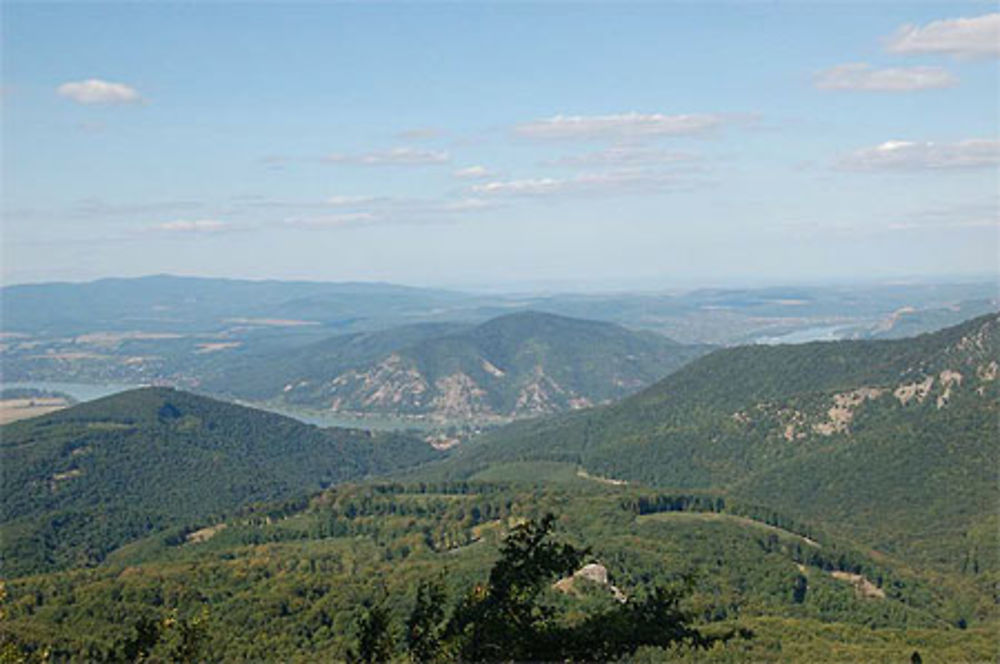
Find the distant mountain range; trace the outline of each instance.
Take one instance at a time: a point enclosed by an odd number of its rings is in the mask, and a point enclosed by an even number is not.
[[[948,284],[907,284],[831,287],[781,287],[730,289],[669,290],[645,292],[526,294],[484,294],[366,282],[352,283],[226,279],[157,275],[137,278],[111,278],[81,283],[51,283],[12,285],[0,288],[0,302],[4,331],[42,338],[78,336],[98,332],[134,332],[186,334],[245,333],[247,328],[329,337],[331,330],[343,332],[369,331],[422,322],[481,322],[510,312],[533,309],[569,316],[617,323],[635,329],[651,329],[683,342],[734,344],[825,324],[855,328],[859,336],[890,327],[897,320],[917,321],[923,312],[934,312],[925,325],[950,325],[997,307],[998,295],[995,281]],[[915,324],[908,332],[928,330]]]
[[[705,345],[682,345],[650,332],[631,331],[616,325],[535,312],[504,315],[477,326],[427,324],[334,339],[247,362],[239,368],[212,376],[202,387],[248,397],[276,399],[283,403],[353,413],[431,417],[440,421],[510,419],[578,409],[619,398],[644,387],[711,349]]]

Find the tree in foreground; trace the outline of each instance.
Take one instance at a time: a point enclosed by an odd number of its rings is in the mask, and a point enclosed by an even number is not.
[[[445,621],[445,592],[440,583],[419,586],[415,605],[407,624],[407,648],[411,661],[423,663],[450,661],[483,662],[605,662],[623,657],[643,646],[672,646],[707,647],[713,642],[691,626],[691,616],[680,607],[686,591],[657,587],[643,599],[631,599],[569,625],[554,606],[543,603],[542,593],[557,580],[574,574],[589,554],[589,550],[551,540],[555,517],[550,514],[538,521],[529,521],[514,528],[502,546],[501,555],[485,584],[478,584],[462,598]],[[360,622],[362,637],[374,629],[383,641],[366,636],[360,647],[364,653],[377,654],[370,644],[380,643],[377,653],[385,660],[394,648],[388,621],[373,623],[370,608]]]

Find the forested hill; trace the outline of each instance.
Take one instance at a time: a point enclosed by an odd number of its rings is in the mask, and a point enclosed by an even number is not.
[[[198,388],[213,393],[229,395],[246,399],[271,399],[277,397],[297,405],[328,406],[323,396],[317,393],[329,379],[353,368],[371,363],[396,350],[430,339],[467,330],[472,325],[459,323],[417,323],[380,330],[337,335],[296,348],[251,355],[227,361],[217,368],[207,371]],[[300,387],[290,395],[284,388],[289,385]]]
[[[4,569],[7,574],[97,561],[122,543],[168,526],[217,517],[254,502],[285,499],[343,481],[435,459],[440,455],[422,440],[405,434],[381,434],[345,429],[322,429],[288,418],[165,388],[143,388],[75,406],[49,415],[8,425],[2,428],[2,525],[0,529]]]
[[[904,340],[815,343],[795,346],[753,346],[719,350],[694,362],[642,392],[617,404],[543,420],[514,424],[481,439],[444,464],[441,472],[453,477],[470,477],[490,466],[516,461],[546,460],[577,464],[592,475],[662,486],[720,488],[755,499],[804,519],[833,522],[841,533],[890,550],[911,549],[950,566],[962,564],[947,548],[988,549],[996,501],[1000,447],[997,436],[1000,324],[996,313],[942,331]]]
[[[264,397],[264,381],[271,380],[270,395],[291,404],[353,412],[433,416],[442,420],[524,417],[580,408],[621,397],[642,388],[709,350],[708,346],[679,344],[654,333],[630,331],[617,325],[535,312],[523,312],[499,317],[477,326],[454,329],[405,344],[374,358],[358,353],[355,365],[347,367],[356,339],[347,345],[330,342],[272,357],[258,366],[241,368],[239,376],[223,374],[205,385],[230,385],[236,390],[253,389],[253,396]],[[425,326],[412,330],[410,336],[433,329]],[[378,337],[383,346],[390,337],[382,332]],[[299,375],[291,375],[288,367],[299,367]],[[270,372],[267,367],[284,367]],[[368,342],[366,349],[378,347]]]

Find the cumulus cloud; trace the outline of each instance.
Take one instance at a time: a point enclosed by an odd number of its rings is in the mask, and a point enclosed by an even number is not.
[[[603,138],[628,138],[658,136],[683,136],[703,134],[718,129],[735,117],[718,114],[681,114],[673,115],[630,112],[610,115],[559,115],[517,125],[514,129],[515,134],[532,139],[580,139]]]
[[[633,146],[615,146],[578,155],[569,155],[546,161],[544,165],[567,166],[632,166],[646,164],[659,164],[672,163],[696,160],[696,156],[690,153]]]
[[[925,66],[897,68],[875,69],[865,63],[850,63],[836,66],[818,73],[814,80],[816,88],[827,90],[873,91],[880,92],[902,92],[953,87],[959,82],[951,73],[940,67]]]
[[[453,176],[460,179],[479,179],[492,177],[494,173],[484,166],[480,165],[471,166],[459,169],[453,172]]]
[[[152,230],[170,233],[187,234],[216,233],[229,231],[234,229],[232,225],[223,221],[212,219],[202,219],[200,220],[175,220],[162,223],[152,227]]]
[[[959,18],[934,21],[924,26],[905,24],[887,39],[886,47],[889,52],[900,54],[943,54],[966,58],[1000,56],[1000,13],[993,13],[973,18]]]
[[[442,164],[450,162],[450,156],[447,152],[421,149],[410,147],[398,147],[388,150],[354,154],[338,153],[332,153],[323,158],[325,162],[333,164],[349,164],[379,166],[384,165],[416,166]]]
[[[131,86],[121,83],[110,82],[98,79],[89,79],[81,81],[64,83],[57,87],[57,94],[81,104],[88,105],[107,105],[137,103],[143,101],[141,95]]]
[[[568,178],[541,178],[495,181],[474,186],[471,190],[477,194],[491,196],[546,196],[577,193],[586,194],[612,194],[644,191],[653,192],[677,188],[679,182],[676,175],[632,170],[598,173],[584,173]]]
[[[844,170],[867,171],[908,171],[966,169],[1000,166],[1000,141],[992,139],[969,139],[951,143],[918,142],[898,140],[888,141],[876,146],[861,149],[838,160],[837,166]]]

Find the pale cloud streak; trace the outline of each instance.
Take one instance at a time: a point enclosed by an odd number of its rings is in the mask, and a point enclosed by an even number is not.
[[[544,165],[559,166],[634,166],[646,164],[664,164],[693,161],[697,159],[696,155],[690,153],[643,147],[624,145],[626,146],[613,146],[605,149],[593,151],[577,155],[568,155],[543,162]]]
[[[814,79],[815,87],[824,90],[867,91],[882,92],[903,92],[954,87],[958,82],[957,78],[943,68],[928,66],[876,69],[865,63],[850,63],[836,66],[818,73]]]
[[[236,229],[229,223],[224,221],[213,219],[203,219],[199,220],[175,220],[166,222],[153,226],[149,230],[174,234],[211,234],[231,231]]]
[[[87,80],[63,83],[56,90],[58,95],[84,105],[112,105],[139,103],[144,100],[135,88],[125,84],[106,81],[98,79],[87,79]]]
[[[525,138],[538,139],[588,139],[601,138],[624,139],[641,137],[702,135],[719,129],[736,118],[721,114],[648,114],[631,112],[611,115],[558,115],[521,124],[514,127],[514,133]]]
[[[369,224],[378,221],[379,217],[369,212],[360,212],[358,213],[350,213],[301,217],[291,217],[284,220],[284,226],[306,229],[337,229]]]
[[[399,147],[386,150],[352,154],[344,153],[334,153],[326,155],[322,160],[327,163],[334,164],[377,166],[416,166],[444,164],[450,162],[450,155],[444,151],[427,150],[410,147]]]
[[[491,170],[482,165],[475,165],[459,169],[453,172],[453,177],[461,179],[480,179],[492,177],[494,174]]]
[[[678,178],[675,174],[653,173],[640,170],[626,170],[598,173],[584,173],[568,178],[533,178],[490,182],[472,187],[473,192],[480,195],[493,196],[530,197],[570,194],[612,195],[622,193],[655,193],[677,189],[680,183]]]
[[[899,140],[888,141],[876,146],[861,149],[839,159],[836,164],[841,170],[864,171],[930,171],[953,170],[995,167],[1000,165],[1000,141],[992,139],[969,139],[951,143],[918,142]]]
[[[1000,13],[993,13],[977,17],[940,20],[931,22],[924,26],[903,25],[891,36],[887,39],[886,47],[889,52],[899,54],[944,54],[962,58],[991,57],[1000,56]]]

